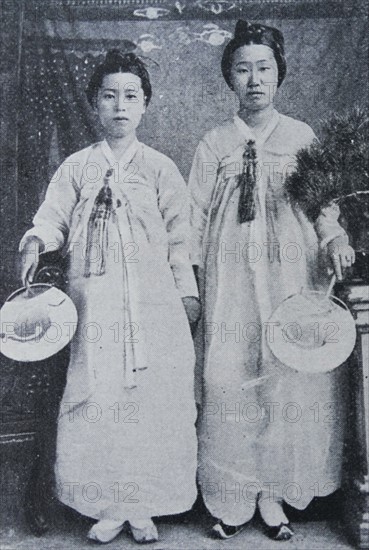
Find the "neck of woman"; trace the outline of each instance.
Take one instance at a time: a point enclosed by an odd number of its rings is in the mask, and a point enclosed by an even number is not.
[[[105,138],[110,147],[117,161],[127,149],[134,141],[136,138],[136,133],[134,132],[123,137],[113,137],[109,136]]]
[[[248,126],[256,130],[261,130],[267,125],[271,118],[274,110],[273,103],[263,109],[257,110],[251,110],[246,108],[241,105],[239,110],[238,115]]]

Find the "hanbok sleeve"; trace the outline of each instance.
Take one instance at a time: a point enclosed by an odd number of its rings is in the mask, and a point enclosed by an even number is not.
[[[206,140],[202,140],[199,144],[195,154],[190,175],[189,182],[190,198],[191,202],[190,207],[190,217],[192,234],[191,245],[191,260],[194,265],[203,266],[203,238],[205,230],[212,193],[215,186],[219,164],[219,160],[209,145]]]
[[[198,292],[196,280],[194,275],[190,258],[190,235],[189,212],[189,198],[187,186],[175,164],[171,162],[161,171],[158,182],[158,198],[159,208],[165,224],[168,237],[169,253],[169,261],[172,271],[177,289],[182,297],[191,296],[198,297]]]
[[[348,243],[348,237],[343,227],[339,224],[338,219],[340,215],[340,210],[339,206],[335,203],[331,203],[330,205],[322,209],[315,223],[315,228],[319,241],[320,247],[323,248],[330,242],[337,237],[344,236],[346,237]]]
[[[72,214],[78,199],[78,190],[73,169],[76,168],[76,163],[71,163],[67,158],[53,176],[49,185],[43,202],[33,219],[33,227],[24,234],[19,246],[19,251],[22,251],[27,238],[31,236],[35,236],[42,240],[44,244],[44,248],[43,252],[48,252],[60,249],[64,246],[69,230]]]

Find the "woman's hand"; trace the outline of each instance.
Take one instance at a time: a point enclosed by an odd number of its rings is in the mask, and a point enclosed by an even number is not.
[[[23,285],[25,286],[27,282],[32,283],[39,261],[39,255],[42,251],[44,247],[43,241],[35,236],[31,236],[26,239],[25,243],[21,252],[21,262],[22,266],[21,271],[21,277]]]
[[[350,267],[354,264],[355,260],[355,252],[353,248],[349,245],[347,235],[337,237],[329,242],[327,246],[328,255],[332,262],[334,272],[338,280],[342,280],[342,269]]]
[[[188,297],[183,297],[182,300],[188,319],[189,323],[192,324],[197,322],[200,316],[201,312],[201,305],[199,299],[195,297],[191,296],[186,296]]]

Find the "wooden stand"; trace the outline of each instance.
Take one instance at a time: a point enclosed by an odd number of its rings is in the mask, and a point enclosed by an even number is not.
[[[347,532],[359,549],[369,549],[369,286],[361,283],[349,282],[342,285],[338,293],[350,309],[355,319],[357,328],[357,340],[355,350],[350,360],[349,415],[344,489],[345,493],[344,514]]]

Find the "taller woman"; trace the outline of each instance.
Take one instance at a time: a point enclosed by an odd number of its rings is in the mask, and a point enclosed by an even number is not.
[[[234,36],[225,49],[222,60],[222,71],[226,82],[239,98],[240,109],[233,119],[207,133],[198,146],[190,178],[192,198],[193,262],[198,268],[204,312],[202,359],[203,363],[203,399],[199,430],[200,459],[199,480],[206,505],[216,520],[213,530],[219,537],[226,538],[237,534],[253,516],[257,505],[271,537],[278,539],[290,538],[293,532],[282,506],[284,502],[303,510],[315,496],[327,495],[340,487],[342,446],[343,404],[342,373],[340,369],[330,374],[298,374],[278,362],[268,349],[265,329],[269,316],[282,300],[304,287],[314,289],[327,283],[318,268],[318,257],[325,254],[333,260],[337,275],[341,277],[341,268],[354,262],[354,255],[344,231],[338,222],[339,210],[330,207],[321,212],[315,227],[289,203],[284,184],[287,173],[293,168],[296,152],[314,140],[314,132],[304,123],[278,113],[273,106],[274,97],[286,74],[283,36],[278,29],[238,20]]]

